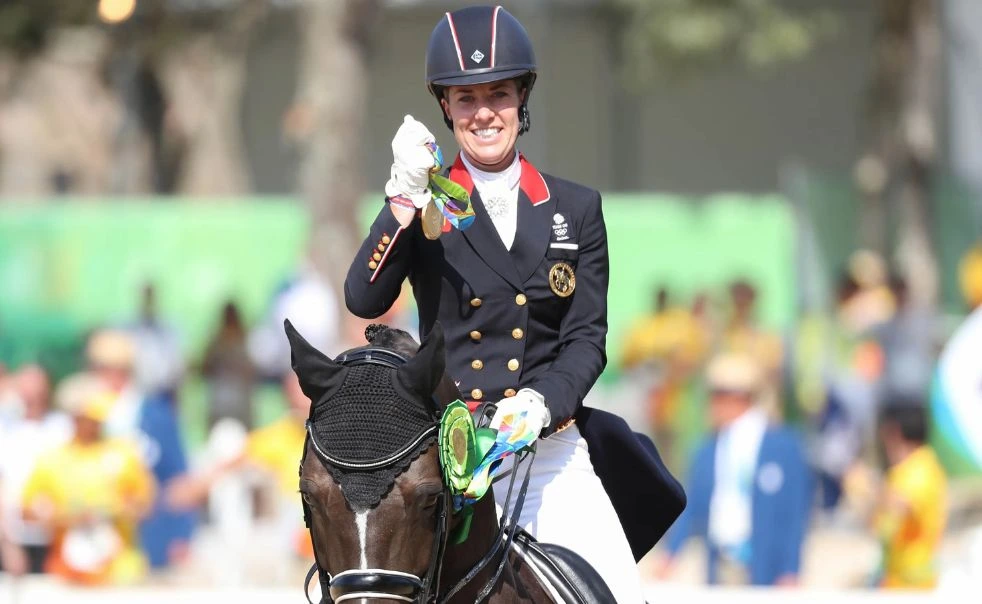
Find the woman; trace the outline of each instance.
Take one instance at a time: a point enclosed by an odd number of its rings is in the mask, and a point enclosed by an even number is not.
[[[392,141],[394,161],[386,187],[387,205],[381,210],[348,273],[344,291],[348,309],[368,319],[383,314],[398,298],[403,280],[409,277],[417,304],[421,336],[439,319],[445,331],[448,369],[470,402],[498,402],[491,427],[522,417],[542,432],[520,524],[538,539],[567,546],[588,560],[604,578],[620,602],[643,602],[635,558],[616,511],[591,463],[591,449],[580,431],[590,414],[581,403],[605,366],[606,300],[608,277],[607,243],[599,192],[539,172],[516,149],[517,138],[529,129],[528,99],[536,78],[536,64],[530,40],[521,24],[501,7],[472,7],[445,14],[431,34],[426,60],[426,82],[461,150],[448,176],[469,192],[476,218],[466,230],[452,229],[432,203],[428,176],[440,166],[434,138],[424,125],[407,116]],[[681,491],[652,455],[645,451],[623,462],[645,486],[624,493],[632,506],[644,505],[647,525],[665,529],[681,510]],[[624,446],[607,448],[637,452],[641,446],[620,419],[613,438]],[[639,558],[661,533],[635,548]]]

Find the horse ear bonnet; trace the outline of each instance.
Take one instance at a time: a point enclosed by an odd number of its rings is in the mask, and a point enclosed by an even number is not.
[[[345,359],[367,349],[405,350],[410,342],[415,349],[415,343],[409,335],[401,331],[374,325],[365,330],[371,345],[342,353],[334,364],[344,370],[345,376],[330,395],[312,406],[309,424],[309,434],[324,466],[341,488],[352,509],[359,511],[375,507],[391,489],[397,476],[403,472],[436,441],[436,411],[428,393],[425,397],[412,386],[422,382],[400,378],[399,374],[417,360],[421,362],[414,374],[423,374],[423,366],[435,360],[426,352],[430,337],[419,351],[420,355],[397,368],[370,362],[343,364]],[[442,346],[437,357],[442,360]]]
[[[329,358],[310,344],[296,329],[287,318],[284,322],[285,331],[289,341],[291,350],[291,365],[298,378],[302,391],[311,401],[313,406],[324,397],[328,396],[344,382],[347,369]]]

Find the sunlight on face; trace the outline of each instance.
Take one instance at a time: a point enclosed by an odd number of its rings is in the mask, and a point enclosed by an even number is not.
[[[499,171],[507,167],[512,161],[519,130],[518,110],[525,92],[519,85],[517,79],[465,86],[452,86],[447,89],[441,104],[453,123],[454,136],[461,150],[473,164],[486,171]]]

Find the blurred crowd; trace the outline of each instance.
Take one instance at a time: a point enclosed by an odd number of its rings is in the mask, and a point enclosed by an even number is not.
[[[636,428],[652,435],[671,470],[684,481],[689,505],[658,549],[655,574],[671,580],[681,551],[691,537],[706,543],[706,579],[709,583],[787,585],[800,584],[802,546],[817,525],[845,526],[868,533],[881,544],[880,564],[864,571],[859,583],[870,586],[930,587],[938,582],[937,556],[948,521],[948,476],[930,441],[929,394],[939,355],[951,333],[936,314],[911,302],[904,280],[874,253],[859,250],[841,272],[832,312],[804,314],[791,329],[775,329],[760,323],[758,286],[742,278],[683,302],[669,287],[654,287],[650,312],[638,318],[621,342],[610,342],[623,381],[635,384],[641,396],[630,402],[644,418]],[[213,334],[198,358],[186,358],[178,329],[161,318],[152,284],[139,291],[138,317],[92,328],[75,372],[55,378],[40,364],[30,363],[0,370],[0,568],[9,574],[45,573],[81,586],[132,584],[177,575],[230,585],[289,582],[302,575],[314,556],[297,497],[297,470],[309,403],[296,382],[282,325],[286,316],[320,350],[340,350],[363,343],[364,321],[341,321],[336,294],[314,271],[302,266],[272,297],[261,316],[250,322],[233,299],[218,310]],[[205,383],[204,440],[191,446],[183,392],[190,377]],[[982,250],[967,253],[960,280],[969,308],[982,307]],[[257,392],[274,391],[279,404],[273,416],[258,417]],[[402,306],[378,320],[412,330],[411,309]]]
[[[15,576],[45,573],[77,585],[127,585],[182,574],[228,585],[289,580],[314,559],[297,496],[297,471],[310,401],[304,396],[290,367],[290,355],[282,324],[286,316],[317,347],[329,351],[360,344],[364,326],[359,320],[341,325],[334,291],[312,271],[303,266],[272,296],[264,315],[248,326],[238,305],[230,300],[221,308],[212,337],[198,360],[184,357],[179,329],[160,318],[155,287],[147,284],[139,293],[139,317],[95,327],[87,334],[78,370],[57,379],[36,362],[0,370],[0,569]],[[205,441],[192,446],[183,387],[192,377],[206,384]],[[276,416],[257,419],[255,394],[262,389],[276,393]]]
[[[756,285],[740,278],[727,285],[718,299],[713,291],[697,293],[688,304],[674,298],[668,287],[656,287],[651,313],[638,318],[621,344],[620,364],[644,396],[646,428],[676,476],[684,476],[689,506],[669,534],[656,565],[656,575],[670,579],[679,553],[689,537],[701,537],[708,553],[706,579],[711,583],[771,585],[797,584],[800,580],[802,552],[810,527],[848,527],[868,534],[881,544],[880,563],[852,579],[857,585],[932,588],[939,579],[938,557],[948,515],[948,476],[931,443],[931,396],[940,354],[952,333],[939,313],[912,301],[905,279],[874,252],[858,250],[841,271],[831,312],[805,313],[791,329],[771,329],[759,323]],[[982,306],[982,247],[968,251],[962,263],[961,284],[968,310]]]

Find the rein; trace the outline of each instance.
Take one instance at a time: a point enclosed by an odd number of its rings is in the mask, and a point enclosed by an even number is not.
[[[450,489],[445,486],[440,498],[430,563],[425,575],[421,577],[405,572],[382,569],[350,569],[332,576],[320,563],[317,554],[317,546],[313,547],[315,560],[307,574],[304,583],[304,593],[309,604],[313,604],[309,589],[313,576],[317,573],[321,592],[321,604],[341,604],[346,601],[373,598],[420,604],[445,604],[470,582],[501,552],[501,559],[492,577],[479,593],[475,603],[481,602],[488,597],[499,579],[507,561],[508,546],[514,539],[530,479],[531,458],[527,464],[514,509],[509,519],[508,509],[511,496],[520,465],[529,457],[534,457],[534,449],[517,458],[512,471],[498,532],[490,549],[443,597],[438,599],[443,560],[448,538],[448,510],[452,509]],[[300,475],[310,444],[322,462],[346,469],[359,470],[372,470],[385,468],[397,462],[414,450],[417,445],[439,429],[439,421],[425,429],[408,444],[395,453],[384,458],[365,462],[349,462],[335,458],[321,449],[313,436],[312,423],[308,418],[300,471]],[[343,354],[335,361],[345,365],[373,364],[396,368],[407,362],[407,358],[391,350],[371,347]],[[305,524],[313,540],[312,517],[309,504],[301,497]]]

